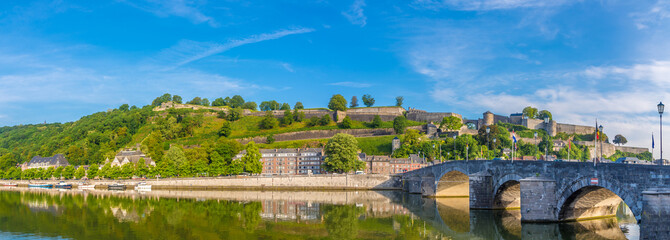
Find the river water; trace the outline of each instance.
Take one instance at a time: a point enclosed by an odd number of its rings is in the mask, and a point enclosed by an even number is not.
[[[429,199],[396,191],[323,192],[241,191],[180,191],[156,190],[147,192],[94,190],[90,191],[16,188],[2,188],[0,192],[0,239],[222,239],[627,239],[638,239],[639,228],[634,219],[624,214],[615,218],[557,224],[521,224],[519,210],[501,211],[469,210],[468,198],[451,198]]]

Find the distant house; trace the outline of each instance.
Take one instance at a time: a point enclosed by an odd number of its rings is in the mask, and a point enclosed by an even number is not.
[[[37,156],[33,157],[30,161],[25,163],[21,165],[22,170],[30,169],[35,168],[46,168],[53,167],[55,168],[68,166],[69,164],[67,160],[63,154],[56,154],[52,157],[45,157]]]
[[[146,166],[156,166],[156,162],[139,150],[134,150],[126,149],[121,151],[115,156],[113,160],[106,159],[105,164],[110,163],[111,166],[122,166],[129,163],[137,164],[140,160],[144,158]]]
[[[263,165],[262,174],[269,175],[297,175],[320,174],[326,173],[322,166],[325,156],[322,148],[285,148],[283,149],[260,149],[261,157],[260,161]],[[234,157],[233,160],[239,160],[246,154],[246,150],[243,150]]]

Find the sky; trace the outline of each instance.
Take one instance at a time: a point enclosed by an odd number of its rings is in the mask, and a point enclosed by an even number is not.
[[[670,0],[635,1],[603,0],[598,1],[542,0],[333,0],[211,1],[199,0],[23,1],[0,1],[0,126],[75,121],[83,116],[127,104],[143,106],[164,93],[178,94],[187,100],[197,96],[210,99],[238,94],[251,101],[275,100],[292,104],[300,100],[306,107],[325,107],[332,94],[341,94],[347,98],[371,94],[379,106],[395,105],[395,96],[404,96],[404,106],[438,112],[456,112],[471,120],[479,118],[488,110],[501,115],[519,112],[526,106],[549,110],[558,122],[593,126],[597,118],[608,136],[623,134],[632,146],[651,148],[651,134],[656,138],[655,157],[659,155],[659,115],[655,106],[661,101],[670,101]]]

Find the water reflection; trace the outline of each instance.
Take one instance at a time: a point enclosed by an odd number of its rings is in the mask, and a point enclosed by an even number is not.
[[[558,224],[520,224],[520,210],[504,211],[469,210],[469,198],[445,198],[431,199],[395,191],[325,192],[231,191],[153,191],[149,192],[93,190],[89,191],[13,188],[0,190],[0,234],[25,234],[47,238],[58,237],[77,239],[417,239],[623,239],[636,235],[637,224],[626,218],[615,218]]]

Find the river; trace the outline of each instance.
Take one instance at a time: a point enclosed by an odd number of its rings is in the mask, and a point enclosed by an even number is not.
[[[182,191],[157,190],[144,192],[132,191],[31,189],[25,188],[1,188],[0,193],[0,238],[5,239],[223,239],[571,239],[638,239],[640,227],[624,212],[615,218],[556,224],[521,224],[519,210],[501,211],[469,210],[468,198],[447,198],[431,199],[396,191],[334,191],[312,192],[290,191]]]

